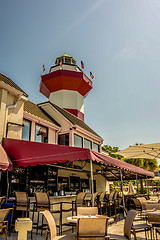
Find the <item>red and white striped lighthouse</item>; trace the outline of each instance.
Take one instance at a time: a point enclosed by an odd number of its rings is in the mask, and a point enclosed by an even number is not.
[[[40,88],[40,92],[48,98],[50,102],[54,103],[59,106],[63,108],[69,112],[73,114],[79,118],[84,121],[84,99],[89,92],[92,88],[92,82],[83,72],[76,64],[76,62],[73,57],[65,53],[61,56],[57,58],[55,62],[55,66],[51,67],[49,73],[42,76],[41,81]]]

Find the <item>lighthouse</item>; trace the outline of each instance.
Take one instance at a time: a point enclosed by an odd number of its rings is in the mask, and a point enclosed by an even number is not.
[[[83,72],[76,64],[76,63],[75,59],[71,56],[65,53],[61,56],[57,58],[55,62],[55,66],[51,67],[49,73],[42,76],[40,86],[40,92],[49,99],[49,101],[57,105],[71,113],[80,119],[84,121],[84,99],[92,88],[92,82]]]

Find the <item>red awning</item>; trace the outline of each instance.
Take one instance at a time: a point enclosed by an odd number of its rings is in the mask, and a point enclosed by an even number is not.
[[[20,167],[35,166],[38,164],[43,165],[48,164],[46,163],[53,164],[58,162],[63,163],[67,161],[74,162],[78,160],[87,160],[89,159],[96,162],[100,163],[109,167],[116,168],[135,173],[141,175],[150,177],[154,177],[154,174],[141,168],[135,166],[121,161],[110,157],[106,155],[87,149],[83,148],[65,146],[45,143],[41,143],[28,141],[11,139],[7,138],[3,138],[3,146],[9,157],[13,163],[16,168]]]
[[[13,165],[9,158],[8,157],[6,153],[1,144],[0,145],[0,168],[2,171],[11,170],[13,169]]]

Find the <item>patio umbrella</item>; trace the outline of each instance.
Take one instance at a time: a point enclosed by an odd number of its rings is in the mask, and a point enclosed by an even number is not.
[[[12,170],[13,169],[13,165],[6,153],[1,144],[0,145],[0,170],[4,171],[8,170]]]
[[[129,183],[128,192],[128,194],[135,194],[136,192],[136,190],[135,190],[133,185],[130,181]]]
[[[131,146],[121,151],[116,152],[115,154],[120,155],[127,159],[139,158],[148,159],[155,159],[160,158],[160,143],[156,143],[152,144],[147,144],[141,145]]]

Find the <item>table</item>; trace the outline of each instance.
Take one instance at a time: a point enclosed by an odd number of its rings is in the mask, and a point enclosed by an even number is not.
[[[72,217],[67,217],[67,222],[74,223],[76,224],[79,218],[99,218],[96,216],[70,216]]]
[[[91,216],[82,215],[80,216],[75,216],[67,217],[67,222],[71,223],[76,224],[79,218],[99,218],[97,217],[101,218],[105,217],[103,218],[108,218],[108,224],[110,224],[114,222],[114,219],[112,218],[106,217],[108,216],[98,215],[93,215],[95,216],[91,215]]]
[[[154,199],[156,200],[147,200],[142,203],[147,203],[154,204],[159,202],[159,199]]]

